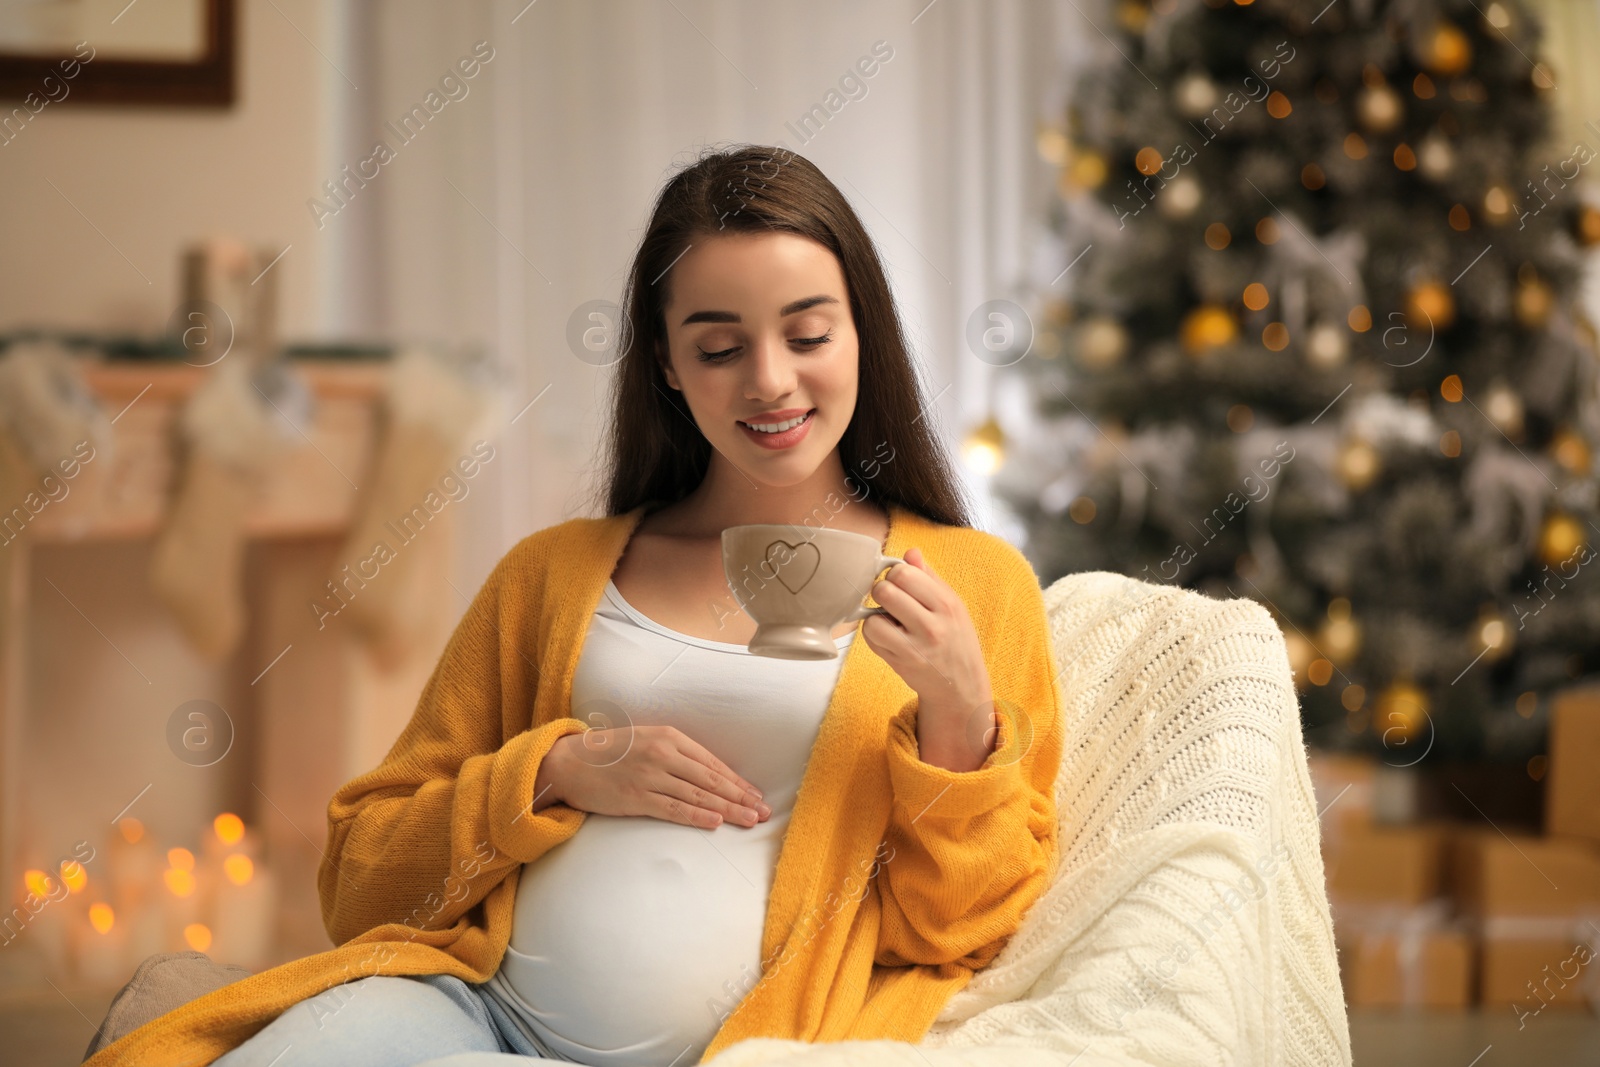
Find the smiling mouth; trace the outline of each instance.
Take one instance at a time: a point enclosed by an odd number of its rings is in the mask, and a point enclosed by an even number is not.
[[[755,425],[740,420],[736,420],[740,425],[757,433],[769,434],[775,436],[789,431],[803,425],[813,417],[817,409],[813,408],[808,411],[799,421],[787,420],[772,424],[760,424],[764,426],[777,426],[782,428],[777,430],[767,429],[762,429]]]

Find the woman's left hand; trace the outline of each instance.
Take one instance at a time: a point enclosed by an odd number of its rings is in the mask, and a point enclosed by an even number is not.
[[[992,690],[978,635],[963,600],[929,565],[919,547],[905,551],[906,565],[895,565],[871,590],[873,598],[890,614],[869,616],[862,624],[862,636],[918,696],[917,736],[924,761],[959,770],[976,769],[989,752],[973,750],[976,740],[992,746]],[[990,730],[979,724],[980,717],[987,717]]]

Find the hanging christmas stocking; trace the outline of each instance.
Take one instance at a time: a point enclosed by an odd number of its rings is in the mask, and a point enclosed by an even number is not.
[[[186,449],[179,483],[165,524],[154,545],[148,577],[156,593],[175,616],[186,637],[202,657],[213,662],[230,655],[242,636],[245,624],[242,564],[245,539],[244,518],[268,465],[288,445],[287,428],[252,386],[250,361],[244,358],[221,361],[186,405],[180,421]]]
[[[110,421],[84,380],[78,363],[64,347],[53,341],[19,341],[0,351],[0,436],[7,437],[6,487],[1,506],[10,509],[0,515],[0,544],[24,535],[33,518],[51,504],[63,504],[71,494],[79,497],[73,512],[88,522],[111,480],[113,437]]]
[[[350,533],[338,556],[319,603],[312,605],[321,626],[346,624],[366,643],[373,658],[388,670],[410,657],[447,607],[438,590],[446,587],[440,576],[448,573],[449,529],[483,458],[469,446],[492,436],[500,412],[497,394],[478,368],[461,361],[448,361],[423,349],[406,349],[397,354],[393,364],[378,457]]]

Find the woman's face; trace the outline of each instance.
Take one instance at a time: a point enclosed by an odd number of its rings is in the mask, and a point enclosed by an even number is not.
[[[663,369],[670,386],[681,391],[698,425],[714,449],[746,475],[771,486],[792,486],[810,477],[834,450],[853,416],[857,396],[858,341],[842,269],[832,252],[813,240],[788,232],[702,236],[671,266],[670,304],[664,309],[670,356]],[[750,426],[786,426],[804,415],[806,421],[781,433],[766,433]]]

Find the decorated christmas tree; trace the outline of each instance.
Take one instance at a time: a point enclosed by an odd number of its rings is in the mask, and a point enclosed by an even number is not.
[[[1041,577],[1098,568],[1264,603],[1283,626],[1312,742],[1465,759],[1539,760],[1546,694],[1600,668],[1600,571],[1593,448],[1600,435],[1594,331],[1575,307],[1583,244],[1600,240],[1600,215],[1582,197],[1594,148],[1549,140],[1555,71],[1538,60],[1538,25],[1518,0],[1128,0],[1089,14],[1111,47],[1077,82],[1060,128],[1041,134],[1041,151],[1061,167],[1052,220],[1061,273],[1037,294],[1034,356],[1016,364],[1045,419],[1081,427],[1086,447],[1003,468],[996,488],[1026,525]]]

